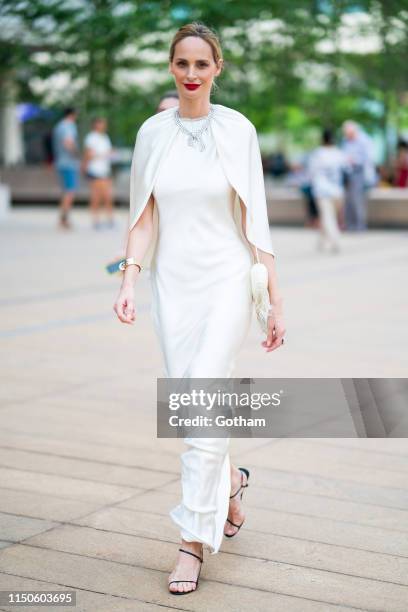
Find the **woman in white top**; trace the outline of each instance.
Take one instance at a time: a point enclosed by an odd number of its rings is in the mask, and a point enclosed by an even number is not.
[[[338,214],[343,203],[344,195],[344,175],[348,167],[347,159],[343,152],[334,144],[332,131],[325,129],[322,135],[322,145],[313,152],[309,161],[309,169],[312,191],[318,207],[320,220],[320,234],[318,248],[328,247],[334,254],[340,250],[340,231],[338,223]]]
[[[285,331],[267,218],[261,163],[254,127],[242,114],[221,105],[209,104],[214,77],[220,74],[223,62],[217,36],[204,25],[192,23],[179,29],[171,43],[169,68],[174,77],[179,96],[179,105],[148,118],[138,132],[132,167],[131,200],[143,204],[130,227],[126,256],[141,262],[152,240],[154,212],[158,212],[158,237],[151,266],[152,308],[153,320],[163,353],[166,378],[231,378],[235,357],[248,331],[252,310],[249,276],[254,248],[242,239],[232,213],[236,193],[226,175],[215,140],[217,134],[223,162],[228,164],[230,177],[235,168],[234,152],[228,144],[235,133],[242,134],[238,163],[248,172],[243,182],[233,175],[252,202],[251,214],[245,218],[245,207],[241,201],[243,232],[249,227],[257,238],[259,257],[268,268],[270,298],[275,310],[269,319],[268,335],[262,345],[268,353],[282,345]],[[182,546],[168,584],[170,593],[179,595],[194,591],[198,583],[204,544],[215,554],[219,551],[223,536],[236,536],[245,517],[241,503],[242,492],[248,483],[249,470],[229,464],[228,438],[192,438],[185,438],[188,449],[182,456],[182,500],[169,514],[180,529]],[[121,288],[114,308],[121,322],[132,324],[135,318],[134,283],[140,270],[139,265],[129,265],[125,270]],[[165,154],[157,161],[165,138]],[[247,192],[242,185],[249,185]]]
[[[90,188],[90,209],[93,220],[93,225],[95,229],[101,229],[100,215],[100,211],[104,209],[107,220],[106,226],[114,227],[113,214],[113,194],[111,172],[112,145],[109,137],[106,132],[107,128],[107,123],[104,118],[98,117],[92,121],[92,131],[87,134],[84,141],[84,155],[82,167],[89,182]]]

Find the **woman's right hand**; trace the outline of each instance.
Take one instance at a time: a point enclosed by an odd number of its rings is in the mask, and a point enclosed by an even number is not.
[[[120,321],[124,323],[133,324],[135,319],[135,309],[134,288],[128,285],[126,285],[121,287],[118,297],[115,303],[113,308],[117,315]]]

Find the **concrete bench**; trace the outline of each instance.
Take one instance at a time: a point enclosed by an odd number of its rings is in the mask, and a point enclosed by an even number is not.
[[[1,173],[3,183],[9,185],[13,203],[23,203],[56,204],[60,196],[60,190],[56,173],[52,167],[38,166],[23,166],[3,169]],[[368,222],[371,227],[408,227],[408,189],[394,188],[375,188],[369,193],[368,214]],[[306,206],[300,192],[297,188],[274,183],[270,178],[266,176],[265,181],[269,220],[271,224],[304,225],[306,213]],[[129,190],[129,170],[125,168],[115,173],[114,184],[115,200],[117,204],[128,206]],[[88,202],[89,194],[89,187],[85,178],[81,177],[80,188],[77,194],[76,203],[84,204]]]

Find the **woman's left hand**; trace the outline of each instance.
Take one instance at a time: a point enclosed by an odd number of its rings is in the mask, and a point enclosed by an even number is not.
[[[268,330],[266,339],[261,343],[263,347],[265,347],[267,352],[273,351],[283,345],[285,332],[286,332],[283,314],[279,312],[275,313],[272,312],[268,319]]]

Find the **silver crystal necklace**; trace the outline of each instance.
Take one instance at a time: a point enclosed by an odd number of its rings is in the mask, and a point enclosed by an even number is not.
[[[174,116],[176,123],[182,131],[182,132],[188,135],[188,139],[187,141],[188,145],[193,147],[198,145],[199,151],[203,151],[205,148],[205,144],[202,138],[202,136],[208,128],[210,124],[210,121],[214,113],[214,107],[210,103],[210,110],[203,125],[197,130],[192,131],[185,127],[182,122],[182,118],[180,116],[178,108],[175,109]]]

